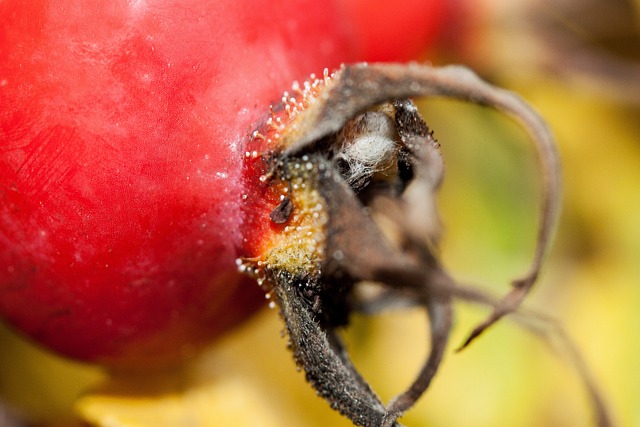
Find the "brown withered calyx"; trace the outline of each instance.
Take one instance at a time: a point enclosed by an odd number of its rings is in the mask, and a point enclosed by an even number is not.
[[[457,298],[488,305],[493,312],[471,332],[463,348],[505,315],[515,313],[515,318],[539,333],[560,335],[568,346],[572,345],[561,329],[538,314],[520,311],[519,306],[536,282],[549,247],[559,213],[561,189],[559,163],[552,135],[543,120],[516,95],[485,83],[465,67],[436,68],[422,65],[357,65],[344,67],[325,79],[312,102],[296,113],[295,121],[280,133],[275,151],[263,155],[269,179],[288,183],[291,192],[271,214],[272,222],[285,225],[310,211],[303,202],[311,197],[325,219],[316,228],[323,230],[315,245],[305,245],[292,261],[289,249],[272,251],[260,260],[244,260],[258,271],[282,314],[295,360],[305,372],[307,380],[331,406],[360,426],[399,426],[397,419],[419,399],[431,382],[444,355],[453,315],[452,301]],[[503,299],[495,299],[474,288],[456,282],[439,260],[437,251],[440,229],[435,200],[444,169],[439,147],[411,99],[434,96],[453,98],[491,107],[512,117],[524,127],[534,143],[541,171],[542,189],[536,247],[528,272],[515,281]],[[413,383],[402,393],[384,405],[355,367],[335,330],[347,324],[350,313],[357,311],[374,314],[397,304],[422,307],[428,312],[430,325],[430,352]],[[605,407],[583,364],[576,358],[575,363],[590,393],[600,427],[612,425]],[[363,281],[379,284],[379,292],[365,296],[357,290]]]

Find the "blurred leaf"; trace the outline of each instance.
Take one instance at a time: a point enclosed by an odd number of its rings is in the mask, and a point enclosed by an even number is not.
[[[14,333],[0,323],[0,398],[6,401],[19,414],[23,415],[30,420],[38,422],[52,421],[58,419],[68,419],[73,417],[72,406],[74,401],[89,385],[98,381],[104,376],[98,369],[65,360],[39,348]]]
[[[349,422],[330,409],[324,400],[320,399],[305,382],[303,373],[298,372],[281,334],[282,325],[275,311],[266,310],[214,346],[183,371],[149,377],[116,376],[99,387],[87,393],[77,401],[76,408],[81,417],[94,425],[102,427],[260,426],[312,426],[316,425],[351,426]]]

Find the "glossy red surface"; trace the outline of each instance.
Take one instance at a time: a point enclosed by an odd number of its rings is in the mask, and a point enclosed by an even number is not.
[[[78,2],[73,0],[4,0],[0,6],[0,313],[10,324],[50,348],[70,357],[121,367],[158,366],[178,362],[255,311],[264,299],[259,288],[237,272],[235,262],[241,248],[244,216],[252,213],[240,210],[241,196],[256,177],[242,177],[243,145],[252,127],[268,114],[268,107],[293,82],[345,62],[378,58],[363,47],[365,35],[355,31],[354,17],[333,3],[304,0],[207,0],[147,0]]]

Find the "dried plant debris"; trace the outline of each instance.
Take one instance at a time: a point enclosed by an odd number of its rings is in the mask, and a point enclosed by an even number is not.
[[[452,323],[452,301],[457,298],[488,305],[493,312],[470,333],[464,348],[505,315],[517,312],[517,318],[544,336],[555,335],[571,346],[564,334],[548,319],[518,309],[539,276],[558,219],[561,189],[559,164],[553,138],[544,121],[517,95],[487,84],[466,68],[456,66],[441,68],[419,65],[359,65],[345,66],[333,74],[292,87],[293,96],[287,93],[264,125],[254,133],[245,166],[259,172],[264,186],[262,196],[270,191],[276,203],[271,214],[273,237],[253,258],[241,260],[241,270],[250,272],[273,298],[285,322],[290,347],[298,365],[305,371],[307,380],[331,406],[360,426],[398,426],[397,419],[419,399],[431,382],[444,355]],[[439,146],[411,99],[436,96],[453,98],[492,107],[516,119],[530,135],[536,149],[541,172],[542,188],[536,248],[528,271],[517,280],[505,296],[498,300],[453,279],[439,260],[437,250],[441,229],[434,199],[444,172]],[[429,313],[431,350],[414,382],[402,393],[385,405],[355,368],[335,329],[346,325],[353,311],[373,314],[393,306],[421,306]],[[573,358],[591,393],[600,426],[612,425],[600,396],[576,352]],[[372,295],[358,291],[363,283],[377,283],[383,291]]]

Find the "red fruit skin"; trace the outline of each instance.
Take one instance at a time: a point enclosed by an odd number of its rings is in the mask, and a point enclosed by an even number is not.
[[[0,314],[8,323],[59,354],[122,369],[157,368],[177,363],[254,312],[265,300],[259,287],[237,272],[235,260],[240,254],[252,215],[265,216],[265,205],[242,209],[242,197],[257,183],[257,177],[242,175],[243,147],[252,128],[268,114],[268,107],[293,82],[345,62],[376,59],[370,51],[361,51],[365,36],[352,32],[351,17],[333,3],[308,0],[148,0],[79,2],[74,0],[0,0]]]
[[[247,316],[265,300],[258,286],[237,273],[235,262],[242,239],[241,196],[247,183],[241,175],[243,139],[291,81],[351,59],[350,46],[330,5],[305,0],[268,2],[227,0],[147,1],[7,1],[0,2],[0,312],[9,323],[47,346],[68,356],[118,367],[166,365],[178,361]]]
[[[355,41],[356,50],[362,57],[371,62],[407,61],[425,57],[428,53],[445,35],[450,24],[456,16],[456,12],[461,8],[462,0],[337,0],[341,12],[351,24],[348,28],[349,33]]]

